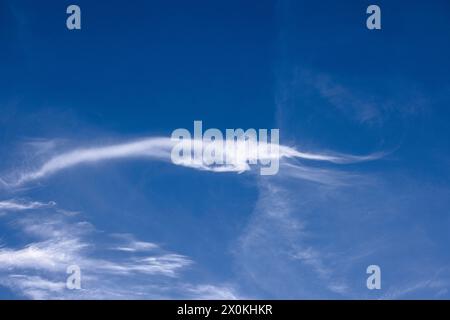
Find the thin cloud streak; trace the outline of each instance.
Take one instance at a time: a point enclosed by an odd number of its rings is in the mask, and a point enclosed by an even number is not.
[[[35,209],[46,207],[54,206],[56,202],[51,202],[45,203],[33,201],[31,202],[24,201],[22,200],[11,199],[9,200],[0,201],[0,213],[3,211],[19,211]]]
[[[3,184],[9,187],[17,187],[32,181],[44,178],[66,169],[85,164],[119,159],[138,158],[148,158],[163,161],[171,161],[171,151],[174,145],[178,142],[169,138],[159,137],[155,137],[128,142],[96,147],[84,148],[80,148],[58,154],[52,156],[36,169],[22,171],[15,176],[19,177],[8,182],[3,179]],[[344,164],[374,160],[382,157],[383,153],[376,153],[366,156],[359,156],[340,154],[324,154],[300,151],[295,148],[281,145],[279,147],[279,152],[272,152],[271,145],[266,143],[252,144],[247,144],[251,148],[246,155],[233,153],[229,158],[232,161],[221,165],[208,165],[201,161],[194,159],[191,161],[185,161],[177,164],[199,170],[203,170],[215,172],[242,172],[251,170],[249,163],[255,154],[263,155],[261,160],[280,159],[300,159],[314,161],[319,161],[340,164]],[[204,142],[200,146],[192,140],[186,141],[182,142],[188,144],[195,148],[200,148],[199,152],[204,151],[208,144]],[[226,156],[233,152],[228,148],[223,145],[223,154]]]
[[[107,234],[102,238],[97,238],[101,234],[87,221],[72,221],[73,217],[59,214],[60,208],[51,207],[37,217],[31,209],[15,220],[14,224],[22,236],[34,238],[28,245],[16,247],[0,246],[0,284],[21,296],[33,299],[161,299],[177,298],[192,299],[233,299],[237,297],[236,291],[229,285],[224,286],[210,283],[191,283],[181,279],[181,273],[195,263],[186,256],[164,250],[155,243],[138,240],[131,234]],[[78,265],[82,273],[82,288],[78,290],[70,290],[66,288],[67,267],[71,265]],[[117,239],[120,246],[133,250],[120,250],[119,254],[111,253],[111,248],[116,251]],[[89,239],[95,235],[95,243]]]

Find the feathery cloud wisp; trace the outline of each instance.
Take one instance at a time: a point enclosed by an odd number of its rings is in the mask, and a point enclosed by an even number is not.
[[[11,199],[9,200],[0,201],[0,213],[3,211],[19,211],[35,209],[52,206],[56,205],[55,204],[55,202],[51,202],[45,203],[33,201],[31,202],[24,201],[22,200]]]
[[[78,217],[60,215],[60,208],[51,207],[37,217],[31,209],[15,220],[14,227],[18,228],[23,237],[33,239],[28,245],[16,247],[0,246],[0,285],[7,287],[22,296],[34,299],[164,299],[176,297],[192,299],[235,298],[236,294],[232,287],[205,283],[190,283],[181,279],[181,273],[193,264],[192,260],[184,255],[164,250],[157,244],[136,239],[132,234],[107,234],[103,238],[89,222],[78,221]],[[83,287],[79,290],[70,290],[66,288],[67,266],[76,265],[80,267]],[[126,250],[116,248],[117,243]],[[89,240],[95,235],[95,242]],[[117,241],[111,241],[113,237]]]
[[[171,150],[177,142],[169,138],[156,137],[98,147],[80,148],[70,151],[52,155],[35,169],[23,170],[17,174],[17,178],[5,183],[10,186],[19,186],[29,182],[49,176],[63,170],[80,165],[89,163],[128,158],[148,158],[165,161],[171,161]],[[256,153],[261,160],[280,159],[284,158],[289,159],[293,158],[314,161],[319,161],[342,164],[373,160],[382,157],[382,153],[377,153],[366,156],[359,156],[340,154],[324,154],[299,151],[292,147],[281,145],[277,148],[279,152],[272,152],[272,147],[270,143],[261,143],[257,144],[247,144],[250,149],[244,154],[236,154],[224,145],[222,152],[227,158],[227,163],[220,165],[207,165],[204,161],[195,159],[178,163],[179,165],[201,170],[216,172],[240,172],[252,170],[249,164]],[[192,146],[194,153],[202,152],[208,147],[208,143],[198,144],[191,140],[182,142]],[[236,143],[246,143],[241,141]]]

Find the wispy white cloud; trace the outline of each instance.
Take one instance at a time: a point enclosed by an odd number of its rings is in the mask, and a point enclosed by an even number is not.
[[[225,300],[233,300],[240,299],[240,296],[232,286],[226,286],[204,285],[194,285],[196,286],[189,285],[184,288],[188,295],[192,299],[198,299],[202,300],[202,299]]]
[[[113,237],[119,239],[120,243],[117,245],[110,248],[113,250],[129,252],[141,252],[150,251],[154,250],[158,248],[158,245],[154,243],[136,240],[131,234],[114,234]]]
[[[426,291],[430,292],[435,298],[439,298],[440,294],[447,294],[446,290],[450,287],[450,279],[446,275],[449,269],[447,266],[438,269],[438,270],[433,272],[429,275],[425,277],[419,277],[422,279],[415,279],[414,281],[399,285],[389,285],[385,291],[381,296],[380,299],[384,300],[401,299],[406,299],[410,297],[413,297],[419,293]]]
[[[59,217],[52,218],[40,216],[38,221],[35,217],[20,219],[16,224],[21,226],[24,233],[44,240],[33,242],[20,249],[0,248],[0,270],[19,269],[29,269],[38,268],[42,270],[64,272],[68,265],[75,264],[93,273],[104,272],[119,274],[130,274],[134,273],[157,274],[169,276],[176,276],[177,272],[193,263],[188,258],[182,255],[170,253],[157,253],[141,257],[132,256],[125,259],[117,260],[100,259],[90,256],[95,249],[85,238],[92,230],[90,224],[83,222],[68,224]],[[154,248],[162,249],[156,246]]]
[[[19,274],[12,274],[8,276],[0,279],[0,285],[10,288],[14,291],[30,299],[37,300],[57,300],[80,299],[103,299],[101,300],[114,299],[126,300],[133,299],[171,299],[171,298],[208,300],[214,299],[221,300],[232,300],[242,298],[231,285],[223,285],[201,284],[196,285],[179,283],[172,287],[165,287],[164,285],[134,284],[133,283],[126,285],[117,281],[112,281],[106,278],[99,279],[91,277],[84,282],[89,282],[89,289],[81,288],[81,290],[67,290],[65,282],[54,278],[50,279],[43,276],[34,276]]]
[[[323,236],[310,230],[312,217],[310,212],[302,212],[303,208],[316,205],[315,201],[320,201],[320,192],[314,198],[310,198],[315,191],[319,192],[322,183],[328,184],[323,188],[329,189],[329,181],[324,177],[320,177],[321,184],[313,186],[300,181],[290,181],[282,176],[278,179],[260,179],[258,200],[248,225],[238,242],[235,252],[235,260],[242,275],[251,285],[258,287],[276,298],[309,298],[344,297],[348,295],[349,285],[334,269],[333,259],[334,253],[326,246],[317,243]],[[269,280],[265,275],[272,274]],[[337,185],[332,184],[332,189]]]
[[[283,163],[284,170],[280,173],[280,178],[288,178],[299,179],[322,184],[332,186],[344,186],[353,184],[357,181],[362,182],[368,178],[363,179],[361,175],[354,173],[343,172],[336,169],[317,168],[309,166],[299,163]]]
[[[30,244],[23,248],[19,249],[14,249],[4,248],[0,249],[0,270],[19,269],[31,269],[36,268],[49,271],[61,271],[75,261],[80,257],[79,252],[87,246],[87,245],[74,238],[72,239],[68,238],[66,239],[49,240]]]
[[[123,275],[136,273],[151,274],[156,274],[173,277],[177,276],[179,271],[192,264],[192,261],[183,255],[175,254],[163,254],[156,256],[149,256],[141,258],[132,258],[125,262],[121,263],[106,261],[98,261],[94,260],[86,263],[91,270],[102,271],[118,274],[123,274]]]
[[[47,207],[56,205],[55,204],[55,202],[51,202],[45,203],[33,201],[28,201],[17,199],[12,199],[8,200],[0,201],[0,214],[1,212],[10,211],[19,211],[28,210]]]
[[[14,291],[19,292],[29,298],[35,300],[44,300],[53,298],[57,296],[63,296],[63,294],[66,289],[66,283],[62,281],[54,281],[43,278],[39,276],[33,276],[18,274],[13,274],[2,278],[0,278],[0,284],[10,288]]]
[[[87,222],[78,220],[78,216],[60,214],[61,209],[52,206],[45,212],[40,212],[39,216],[34,215],[32,211],[16,219],[13,225],[17,228],[22,237],[34,239],[25,246],[9,247],[0,247],[0,285],[5,286],[22,296],[32,299],[164,299],[176,297],[183,298],[232,298],[234,290],[230,286],[217,286],[213,284],[192,284],[180,278],[181,273],[194,264],[186,255],[166,251],[156,244],[136,239],[132,234],[107,234],[100,238],[94,226]],[[71,265],[77,265],[81,268],[82,282],[82,290],[70,290],[66,288],[67,267]]]
[[[170,149],[171,144],[170,139],[156,138],[151,138],[131,142],[99,147],[87,148],[81,148],[55,155],[48,160],[36,170],[28,172],[24,172],[20,174],[18,180],[12,183],[19,185],[23,183],[41,178],[55,173],[62,170],[82,164],[123,158],[146,157],[166,159],[170,154]]]
[[[109,145],[85,148],[79,148],[69,151],[53,154],[41,164],[36,165],[36,169],[20,169],[8,183],[3,179],[8,186],[19,186],[28,182],[47,177],[60,171],[84,164],[127,158],[148,158],[156,160],[171,161],[171,153],[173,146],[180,141],[174,141],[169,138],[156,137]],[[259,160],[282,159],[299,159],[343,164],[373,160],[382,157],[383,153],[376,153],[365,156],[358,156],[335,153],[317,153],[300,151],[293,147],[279,145],[279,152],[274,152],[270,143],[261,142],[257,144],[249,144],[250,150],[244,154],[233,152],[224,143],[222,152],[229,161],[222,165],[207,165],[202,160],[194,159],[182,161],[176,164],[196,169],[217,172],[241,172],[251,170],[250,164],[254,155],[259,155]],[[208,147],[208,143],[198,144],[192,142],[195,140],[182,140],[194,148],[196,153],[202,152]],[[239,140],[238,144],[245,142]],[[237,150],[242,149],[237,145]]]

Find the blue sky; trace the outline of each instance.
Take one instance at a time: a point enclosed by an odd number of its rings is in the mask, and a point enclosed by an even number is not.
[[[363,299],[450,298],[449,210],[450,206],[449,142],[450,100],[450,3],[446,1],[318,1],[139,1],[117,4],[106,1],[76,1],[82,12],[82,30],[70,31],[65,26],[68,1],[0,1],[0,299],[137,299],[170,298]],[[262,177],[256,168],[243,172],[218,172],[174,165],[154,146],[180,127],[193,131],[193,120],[202,120],[205,128],[280,128],[280,144],[290,149],[319,155],[372,156],[371,160],[345,164],[299,158],[281,159],[278,175]],[[138,155],[97,158],[99,152],[144,141],[145,145]],[[372,3],[381,6],[382,30],[366,29],[366,7]],[[366,267],[379,264],[382,274],[382,290],[366,289]],[[67,266],[76,264],[82,269],[82,290],[66,289]],[[72,160],[87,149],[97,160]]]

